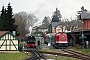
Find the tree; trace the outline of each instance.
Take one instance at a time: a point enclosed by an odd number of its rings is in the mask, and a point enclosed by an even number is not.
[[[52,22],[57,22],[61,21],[61,19],[62,15],[61,15],[59,10],[58,9],[57,7],[56,10],[53,14],[52,18]]]
[[[64,18],[62,21],[62,23],[66,28],[67,31],[71,31],[79,29],[81,26],[81,21],[76,18],[74,19],[71,18],[71,19]]]
[[[6,12],[6,8],[4,8],[4,5],[2,8],[0,20],[0,29],[1,31],[5,30],[4,31],[8,30],[7,27],[7,23],[6,25],[7,19],[6,21],[7,17],[6,19],[7,15]]]
[[[49,24],[50,26],[51,20],[50,18],[45,16],[43,20],[43,24],[47,26],[48,28]]]
[[[25,33],[28,32],[28,29],[30,26],[34,26],[36,22],[37,23],[38,22],[38,18],[33,14],[31,14],[24,12],[17,12],[19,13],[15,13],[14,16],[16,22],[14,23],[18,24],[18,29],[20,32],[20,34],[25,36]]]
[[[77,17],[79,20],[83,20],[81,18],[81,14],[88,11],[88,10],[83,7],[85,6],[82,6],[81,9],[81,11],[77,11],[77,15],[78,13]]]
[[[25,32],[26,21],[22,19],[22,16],[20,14],[16,13],[14,15],[15,20],[15,24],[19,25],[18,26],[18,30],[20,34],[20,35],[25,36],[26,30]]]
[[[1,13],[1,19],[0,19],[2,24],[0,24],[0,30],[3,31],[11,31],[9,32],[17,31],[15,32],[19,31],[17,29],[18,25],[14,24],[15,22],[15,18],[14,20],[13,16],[12,12],[13,14],[12,9],[12,7],[11,9],[10,2],[7,7],[7,11],[6,8],[5,9],[3,5]]]
[[[48,28],[48,33],[52,33],[52,28],[51,23]]]
[[[0,21],[0,30],[3,30],[7,27],[3,27],[5,26],[4,21],[5,23],[5,17],[6,13],[3,5],[1,12]]]
[[[16,31],[16,30],[18,26],[13,23],[15,23],[15,19],[13,17],[12,13],[12,9],[10,5],[10,2],[7,7],[7,20],[8,24],[7,22],[8,28],[8,29],[10,32],[15,31]],[[11,27],[12,27],[12,28],[11,29]]]
[[[52,28],[51,27],[51,19],[50,18],[45,16],[43,20],[43,25],[42,23],[44,29],[45,27],[48,28],[48,32],[51,33]]]
[[[45,32],[44,29],[48,29],[48,31],[51,23],[51,19],[50,18],[45,16],[43,20],[42,25],[39,26],[40,29],[43,29],[43,32]]]

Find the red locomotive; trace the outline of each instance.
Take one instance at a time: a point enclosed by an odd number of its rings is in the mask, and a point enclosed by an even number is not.
[[[63,32],[58,32],[60,33],[54,33],[46,34],[45,37],[46,37],[44,41],[46,42],[44,43],[51,43],[52,46],[53,44],[53,47],[57,48],[68,47],[68,38],[67,34]]]
[[[66,33],[60,32],[55,35],[56,42],[56,46],[59,46],[59,48],[62,47],[67,47],[68,45],[68,38]]]

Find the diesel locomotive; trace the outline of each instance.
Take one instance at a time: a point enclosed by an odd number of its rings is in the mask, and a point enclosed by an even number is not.
[[[57,32],[59,33],[54,33],[46,34],[44,37],[44,41],[46,44],[51,43],[52,46],[56,48],[59,48],[66,47],[64,48],[68,47],[68,37],[66,33],[62,32]]]

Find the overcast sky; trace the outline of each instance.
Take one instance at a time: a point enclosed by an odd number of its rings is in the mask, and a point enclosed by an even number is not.
[[[68,18],[75,17],[76,12],[82,10],[80,9],[82,5],[83,7],[84,5],[85,9],[90,10],[90,6],[89,8],[90,4],[90,0],[0,0],[0,10],[1,10],[3,5],[6,7],[9,2],[10,2],[13,9],[13,13],[17,13],[22,11],[26,11],[26,12],[35,14],[38,18],[42,20],[44,17],[44,16],[48,16],[51,17],[52,13],[55,11],[56,7],[60,10],[62,17]]]

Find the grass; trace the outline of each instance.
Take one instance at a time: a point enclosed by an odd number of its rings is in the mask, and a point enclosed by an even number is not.
[[[22,60],[28,57],[25,53],[21,52],[19,53],[0,53],[0,60]]]
[[[58,60],[77,60],[77,59],[69,57],[60,56],[56,57],[54,56],[50,56],[51,59]]]
[[[19,52],[21,53],[0,53],[0,60],[25,60],[23,59],[30,57],[23,52]],[[69,57],[59,56],[57,56],[57,60],[79,60],[74,58]],[[90,49],[73,49],[76,51],[90,55]],[[55,49],[51,49],[47,50],[41,50],[41,51],[54,52],[59,52]],[[56,57],[53,55],[48,55],[48,58],[56,60]]]
[[[46,50],[48,49],[43,49],[38,51],[49,52],[59,52],[55,49],[50,49]]]
[[[82,48],[83,49],[74,49],[78,52],[80,52],[86,54],[90,56],[90,49],[86,49]]]
[[[0,53],[0,60],[25,60],[23,59],[30,57],[23,52],[19,52],[21,53]],[[76,59],[68,57],[65,57],[59,56],[58,55],[57,60],[76,60]],[[53,56],[49,55],[49,58],[52,59],[56,60],[56,57],[52,55]],[[49,51],[56,51],[54,50],[46,50]]]

